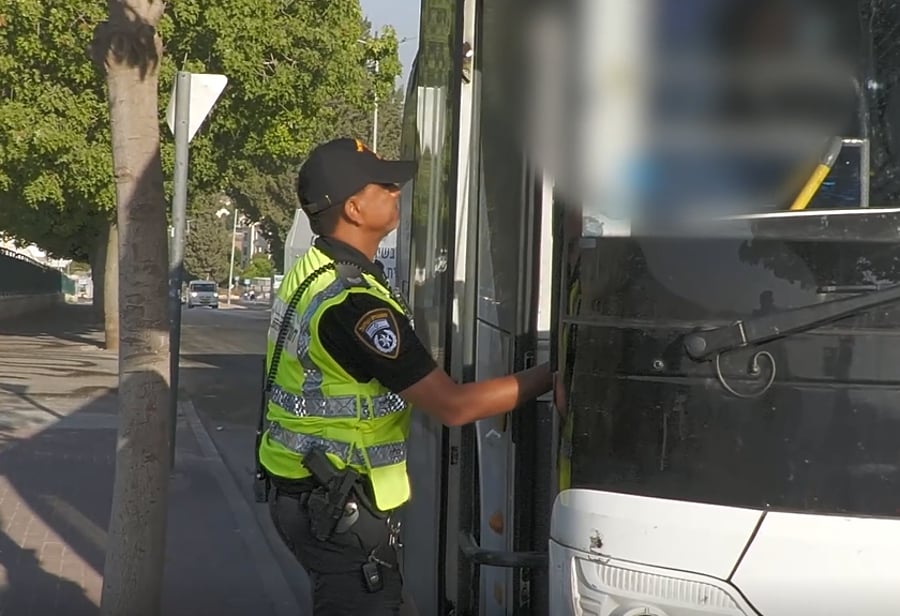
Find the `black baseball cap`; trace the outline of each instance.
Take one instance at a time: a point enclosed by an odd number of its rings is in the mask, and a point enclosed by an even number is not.
[[[413,179],[418,165],[413,161],[383,160],[357,139],[339,138],[315,147],[299,170],[296,187],[300,205],[308,215],[316,214],[336,205],[340,205],[369,184],[393,184],[402,185]]]

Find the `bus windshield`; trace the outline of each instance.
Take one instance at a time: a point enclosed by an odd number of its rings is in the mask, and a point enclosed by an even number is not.
[[[681,11],[656,20],[666,46],[692,39],[707,50],[727,39],[725,59],[750,68],[743,72],[685,62],[661,72],[648,91],[666,93],[655,99],[642,90],[643,125],[654,131],[620,132],[615,140],[598,139],[591,160],[622,161],[612,153],[640,152],[637,172],[606,169],[574,208],[565,207],[560,369],[568,392],[561,450],[561,485],[750,508],[895,517],[900,515],[900,376],[900,302],[887,301],[789,336],[744,345],[740,328],[733,328],[736,343],[710,355],[686,353],[685,340],[693,331],[727,327],[752,318],[875,292],[900,282],[900,124],[900,2],[716,2],[692,0],[684,3],[654,3]],[[758,74],[742,53],[799,41],[782,68],[786,74],[805,65],[805,78],[765,79],[760,87],[739,83]],[[612,126],[613,107],[596,111]],[[798,22],[788,7],[809,9]],[[813,126],[793,119],[818,117]],[[692,55],[671,53],[672,62]],[[744,4],[742,10],[713,9]]]
[[[895,243],[862,240],[801,242],[780,240],[604,238],[580,248],[571,269],[569,307],[563,321],[566,350],[563,362],[568,394],[571,485],[728,505],[839,513],[895,515],[900,507],[900,470],[895,447],[900,438],[900,381],[894,368],[900,361],[900,308],[897,304],[880,306],[817,329],[759,345],[733,350],[705,361],[693,360],[684,349],[685,335],[698,329],[726,326],[740,320],[871,292],[886,284],[900,284],[900,247]]]
[[[594,137],[578,141],[565,168],[575,168],[575,176],[560,180],[570,200],[584,205],[584,234],[595,237],[664,233],[674,220],[879,207],[900,203],[900,96],[900,3],[851,0],[734,0],[685,0],[677,2],[640,2],[642,13],[615,14],[606,2],[587,2],[579,18],[602,30],[604,21],[629,19],[617,44],[589,43],[572,36],[575,52],[586,57],[570,84],[579,97],[570,100],[558,131],[560,138],[580,132]]]
[[[217,289],[215,283],[192,283],[190,286],[190,290],[193,292],[208,293],[215,293]]]

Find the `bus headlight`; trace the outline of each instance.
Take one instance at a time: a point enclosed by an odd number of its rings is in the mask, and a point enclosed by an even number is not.
[[[561,616],[571,614],[582,616],[751,616],[756,613],[730,585],[717,579],[695,574],[656,568],[592,556],[551,542],[551,572],[562,579],[552,579],[550,588],[565,588],[567,597],[560,593],[550,599],[556,604],[551,609],[552,614]]]

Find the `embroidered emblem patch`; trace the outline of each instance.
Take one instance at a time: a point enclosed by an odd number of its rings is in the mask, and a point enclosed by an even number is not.
[[[355,327],[355,332],[358,338],[369,348],[378,354],[391,359],[397,359],[399,352],[399,330],[393,313],[387,309],[379,308],[368,312],[360,318]]]
[[[355,139],[356,147],[357,152],[362,153],[364,152],[374,154],[377,159],[381,160],[381,157],[377,153],[373,152],[359,139]]]

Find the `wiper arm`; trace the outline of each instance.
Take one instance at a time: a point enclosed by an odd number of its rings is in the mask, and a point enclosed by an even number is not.
[[[709,330],[693,332],[685,336],[684,345],[687,354],[694,360],[706,360],[727,351],[762,343],[797,333],[805,332],[823,325],[881,305],[900,301],[900,285],[894,285],[878,291],[830,301],[739,321],[733,324]]]

